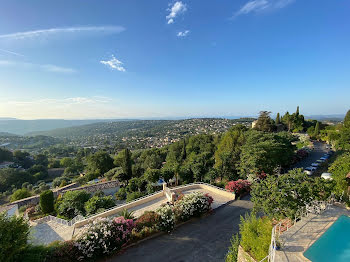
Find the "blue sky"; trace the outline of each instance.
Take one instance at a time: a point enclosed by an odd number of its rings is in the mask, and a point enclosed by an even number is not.
[[[185,0],[180,1],[90,0],[31,1],[3,0],[0,9],[0,117],[14,117],[26,119],[47,118],[130,118],[255,115],[261,110],[269,110],[275,113],[295,110],[298,104],[304,114],[332,114],[345,113],[350,107],[350,1],[318,0]]]

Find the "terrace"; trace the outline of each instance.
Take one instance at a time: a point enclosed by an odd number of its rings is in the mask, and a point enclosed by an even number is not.
[[[212,207],[214,209],[235,199],[235,194],[226,191],[226,190],[204,183],[194,183],[187,185],[171,188],[169,188],[164,184],[163,190],[155,193],[135,200],[126,204],[119,205],[103,212],[86,218],[82,217],[78,218],[73,221],[68,221],[54,217],[45,217],[34,222],[31,231],[31,242],[37,244],[48,244],[57,240],[69,240],[80,233],[84,226],[97,219],[107,217],[109,218],[118,217],[120,212],[124,209],[130,211],[134,211],[134,216],[137,217],[141,216],[146,211],[154,211],[163,204],[171,201],[171,194],[188,194],[197,191],[210,194],[214,200]]]

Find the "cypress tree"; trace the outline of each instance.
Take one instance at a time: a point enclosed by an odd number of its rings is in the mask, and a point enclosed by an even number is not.
[[[296,115],[297,117],[299,114],[299,106],[297,106]]]
[[[344,119],[344,127],[346,128],[350,128],[350,110],[348,110],[346,115]]]
[[[320,134],[320,127],[319,122],[317,122],[315,128],[314,135],[317,136]]]
[[[280,124],[280,115],[281,114],[277,113],[275,124],[277,125]]]
[[[124,150],[124,154],[121,165],[123,171],[126,176],[127,179],[125,180],[128,180],[132,178],[132,166],[131,153],[129,149],[127,148],[125,149]]]

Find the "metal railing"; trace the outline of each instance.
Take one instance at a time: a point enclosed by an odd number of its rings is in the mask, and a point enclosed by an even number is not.
[[[209,184],[204,182],[193,182],[195,183],[191,183],[179,186],[173,187],[172,186],[171,190],[175,190],[183,188],[194,185],[201,185],[201,184],[212,187],[225,192],[231,193],[233,192],[228,191],[225,189],[218,187],[214,185]]]
[[[68,226],[72,226],[75,223],[84,219],[86,218],[82,217],[84,216],[78,215],[71,220],[69,221],[51,215],[35,220],[34,222],[38,224],[47,222],[52,221],[56,222],[56,223]]]
[[[192,183],[175,187],[171,188],[166,187],[165,191],[161,190],[141,197],[134,200],[128,203],[119,204],[112,207],[108,209],[106,209],[102,211],[85,217],[80,215],[76,216],[76,217],[69,221],[53,216],[50,215],[36,220],[34,222],[38,224],[38,223],[42,223],[50,221],[54,221],[60,224],[68,226],[73,226],[76,222],[91,218],[95,216],[101,215],[101,214],[121,207],[130,205],[131,204],[140,200],[153,196],[162,192],[171,196],[172,191],[194,185],[204,185],[212,187],[226,192],[230,192],[222,188],[209,184],[202,182],[194,182],[196,183]]]
[[[290,226],[289,227],[289,223],[286,224],[285,231],[289,231],[287,230],[292,227],[299,221],[304,217],[306,217],[310,214],[320,214],[324,211],[331,205],[335,202],[333,194],[331,197],[324,201],[314,201],[309,204],[298,209],[295,216],[294,220],[290,221],[292,222]],[[273,227],[271,235],[271,241],[269,249],[269,254],[263,259],[259,262],[267,261],[270,262],[274,262],[276,253],[277,243],[280,235],[283,222],[280,222]]]

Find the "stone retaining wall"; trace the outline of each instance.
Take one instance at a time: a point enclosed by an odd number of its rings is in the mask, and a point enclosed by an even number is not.
[[[8,205],[12,205],[17,204],[19,208],[20,207],[26,205],[36,205],[38,204],[40,199],[40,195],[37,195],[30,197],[15,201],[7,204]],[[66,186],[56,189],[53,190],[54,196],[56,197],[64,191],[66,191],[73,188],[78,187],[78,185],[77,183],[73,183]]]
[[[114,194],[119,188],[119,181],[115,180],[111,181],[109,181],[86,186],[79,187],[79,184],[75,183],[70,184],[66,186],[57,189],[53,189],[54,196],[57,197],[58,195],[62,195],[67,192],[69,191],[84,190],[89,193],[93,193],[99,191],[99,190],[103,191],[107,194]],[[36,205],[38,204],[40,199],[40,195],[36,195],[34,196],[15,201],[7,204],[8,205],[12,205],[17,204],[18,208],[25,205]]]
[[[61,189],[61,194],[63,194],[69,191],[83,190],[89,193],[93,193],[101,190],[102,191],[106,191],[107,194],[111,194],[112,191],[108,190],[115,188],[116,190],[119,189],[119,181],[117,180],[112,180],[114,181],[110,181],[98,183],[90,185],[87,185],[79,187],[62,190]]]

